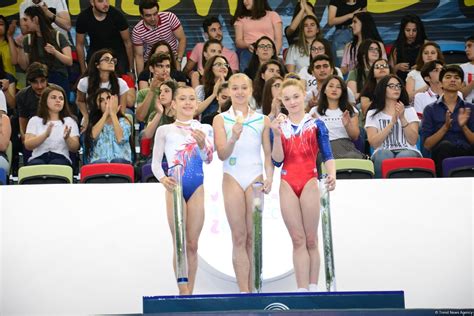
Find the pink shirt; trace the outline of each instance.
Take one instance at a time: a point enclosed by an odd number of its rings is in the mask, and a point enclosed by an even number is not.
[[[192,61],[197,62],[198,66],[198,70],[202,71],[204,67],[202,63],[202,55],[204,44],[205,43],[197,43],[193,49],[189,57]],[[238,72],[239,68],[239,63],[237,55],[235,52],[224,47],[223,46],[222,54],[227,60],[229,63],[232,70]]]
[[[263,36],[267,36],[275,42],[275,38],[274,25],[278,24],[282,24],[282,20],[278,13],[271,11],[267,11],[265,16],[257,20],[253,20],[249,17],[239,18],[234,24],[234,26],[241,26],[245,43],[249,45],[256,42],[259,38]]]

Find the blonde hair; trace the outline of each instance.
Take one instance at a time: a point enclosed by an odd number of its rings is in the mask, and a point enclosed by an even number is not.
[[[245,74],[243,73],[236,73],[231,76],[228,81],[230,86],[231,82],[237,79],[245,79],[248,83],[251,89],[253,84],[252,80]]]
[[[300,80],[292,78],[288,78],[284,80],[282,86],[282,90],[290,86],[295,86],[301,90],[305,95],[306,91],[306,88],[303,82]]]

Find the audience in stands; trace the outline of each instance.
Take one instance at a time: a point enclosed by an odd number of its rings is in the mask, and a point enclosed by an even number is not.
[[[209,40],[204,43],[201,59],[205,67],[207,62],[211,57],[216,56],[221,56],[223,47],[221,42],[217,40]],[[203,79],[205,72],[203,68],[202,70],[198,70],[191,73],[191,87],[195,88],[203,83]],[[229,66],[230,68],[230,63]]]
[[[420,119],[422,118],[425,107],[430,104],[436,101],[443,93],[443,89],[440,82],[439,77],[440,71],[443,69],[444,63],[443,61],[437,59],[425,63],[421,69],[421,75],[428,88],[426,91],[416,93],[414,99],[414,107]]]
[[[264,86],[266,81],[271,78],[275,76],[284,76],[286,73],[284,66],[277,60],[271,60],[263,63],[258,70],[253,81],[253,96],[254,100],[250,100],[255,102],[255,107],[257,111],[261,111],[262,107],[262,99]]]
[[[86,73],[86,62],[89,63],[92,55],[97,51],[103,49],[109,49],[117,59],[117,66],[121,73],[128,73],[133,76],[134,71],[133,66],[134,64],[132,43],[130,37],[129,26],[127,20],[123,14],[110,4],[108,0],[90,0],[90,6],[79,14],[76,21],[76,47],[81,73]],[[86,35],[89,37],[89,45],[87,53],[87,58],[85,57]]]
[[[24,10],[24,15],[22,19],[27,34],[23,39],[22,47],[18,51],[18,63],[22,69],[26,69],[31,62],[41,62],[46,64],[49,70],[48,77],[48,82],[56,84],[60,86],[66,91],[67,96],[69,92],[69,83],[67,66],[71,66],[73,61],[71,50],[71,46],[67,38],[60,32],[51,28],[51,23],[45,15],[44,11],[38,6],[31,6]]]
[[[360,134],[358,118],[358,111],[348,101],[347,87],[343,79],[338,76],[332,75],[326,79],[322,85],[316,113],[320,120],[324,122],[329,132],[329,138],[334,159],[344,158],[359,159],[365,158],[365,155],[356,148],[354,142],[358,139]]]
[[[267,0],[238,0],[236,10],[231,20],[231,24],[234,26],[235,34],[235,43],[239,56],[240,66],[240,70],[243,71],[248,68],[250,60],[258,48],[258,42],[264,35],[272,42],[274,50],[272,54],[278,56],[282,47],[282,21],[280,16],[274,11],[270,7]]]
[[[469,102],[474,103],[474,35],[470,35],[466,40],[465,44],[465,48],[466,56],[469,61],[460,65],[464,72],[464,80],[465,86],[461,90],[464,96],[464,99]]]
[[[281,87],[283,79],[280,75],[276,75],[265,81],[263,90],[262,99],[262,114],[267,115],[272,122],[280,113],[288,114],[282,103],[281,98]]]
[[[370,13],[366,12],[360,12],[355,14],[351,25],[353,37],[351,42],[347,43],[345,46],[343,55],[341,63],[341,70],[344,75],[350,71],[355,68],[357,61],[357,54],[359,47],[364,40],[371,39],[377,41],[379,44],[382,52],[382,56],[386,58],[386,54],[382,39],[380,36],[374,21]]]
[[[335,26],[336,29],[332,37],[333,49],[332,55],[337,59],[337,65],[340,65],[343,56],[346,43],[350,42],[352,37],[351,25],[356,13],[367,12],[367,0],[357,0],[353,1],[341,0],[330,0],[328,7],[328,26]],[[325,53],[329,56],[329,51]]]
[[[10,73],[6,71],[2,62],[3,58],[0,51],[0,89],[4,94],[5,99],[6,97],[6,104],[8,108],[13,110],[15,107],[16,84],[16,78]],[[0,21],[1,24],[1,18]]]
[[[401,20],[399,33],[391,51],[389,60],[396,74],[405,82],[408,73],[416,64],[416,60],[422,45],[427,41],[427,34],[426,36],[424,25],[420,18],[416,15],[406,15]]]
[[[365,122],[365,117],[368,110],[373,100],[374,96],[374,92],[377,85],[380,80],[384,77],[393,72],[388,62],[385,58],[378,58],[372,65],[367,75],[367,78],[363,89],[360,94],[360,105],[361,112],[359,116],[359,121]]]
[[[223,112],[227,111],[230,107],[231,106],[229,90],[228,86],[228,82],[225,82],[221,83],[217,90],[216,97],[216,99],[218,103],[218,107],[216,111],[216,112],[210,114],[201,119],[202,124],[207,124],[212,125],[213,123],[214,117]]]
[[[1,71],[15,77],[15,68],[14,66],[17,62],[17,57],[18,53],[13,36],[16,26],[16,21],[9,23],[5,16],[0,15],[0,67]],[[4,77],[0,77],[0,79],[5,79]],[[4,76],[1,74],[0,72],[0,76]]]
[[[270,60],[278,60],[278,55],[275,44],[269,37],[265,36],[259,38],[255,43],[255,49],[254,49],[247,67],[244,72],[251,80],[254,80],[256,73],[261,65],[266,62]]]
[[[134,26],[132,33],[132,40],[137,73],[142,73],[145,63],[153,53],[152,48],[154,44],[160,40],[166,41],[170,45],[175,56],[175,63],[176,69],[181,70],[181,64],[186,48],[186,36],[180,21],[174,13],[170,12],[159,12],[159,5],[157,0],[141,0],[139,3],[139,11],[142,19]]]
[[[422,157],[416,146],[418,138],[419,119],[414,108],[409,105],[408,95],[404,87],[402,80],[395,75],[388,75],[381,79],[378,83],[374,92],[374,98],[370,108],[367,113],[365,127],[369,144],[371,145],[374,150],[371,158],[374,162],[375,176],[379,178],[382,176],[381,169],[383,160],[392,158],[411,157]]]
[[[89,163],[129,163],[133,162],[130,138],[132,134],[132,123],[125,117],[120,108],[125,105],[119,104],[119,97],[113,94],[111,90],[107,88],[98,88],[96,92],[88,97],[88,103],[90,111],[90,122],[85,134],[84,147],[84,155]]]
[[[202,72],[204,68],[205,62],[203,62],[203,52],[204,44],[205,43],[201,42],[196,44],[192,50],[190,55],[187,59],[187,62],[184,68],[185,74],[191,77],[193,70],[201,71]],[[218,18],[212,16],[205,19],[202,25],[204,33],[208,40],[216,40],[222,43],[223,35],[222,26]],[[234,51],[227,48],[222,45],[222,54],[229,62],[232,72],[239,72],[239,63],[237,55]]]
[[[321,39],[322,35],[320,26],[319,22],[315,16],[311,15],[307,15],[307,16],[303,18],[299,27],[299,32],[298,37],[296,42],[290,46],[286,54],[285,63],[288,72],[299,72],[303,67],[307,67],[309,63],[309,59],[311,48],[311,43],[316,39]],[[303,3],[306,1],[302,1]]]
[[[143,89],[148,88],[153,77],[153,71],[150,71],[150,66],[151,56],[147,62],[144,70],[139,74],[138,79],[138,88],[139,90]],[[170,55],[170,59],[171,61],[175,60],[175,56],[170,45],[165,41],[160,40],[154,44],[151,50],[152,54],[156,54],[157,55],[162,54],[166,54]],[[175,63],[171,62],[170,67],[170,77],[176,81],[187,85],[187,79],[183,72],[176,69]]]
[[[20,22],[24,16],[24,12],[28,7],[33,6],[39,6],[43,11],[45,15],[51,23],[52,27],[56,30],[61,32],[67,37],[70,30],[72,26],[71,19],[66,1],[62,0],[24,0],[19,7],[19,12]]]
[[[417,57],[416,62],[414,69],[409,72],[406,79],[406,86],[407,92],[411,101],[413,101],[415,95],[419,92],[423,92],[427,91],[428,87],[424,79],[421,75],[421,70],[424,64],[430,61],[436,60],[440,60],[444,65],[444,57],[438,45],[434,42],[425,42],[421,47],[419,53]]]
[[[42,165],[46,164],[67,165],[72,164],[69,152],[76,153],[80,147],[78,126],[70,111],[65,92],[61,87],[52,84],[45,89],[41,95],[38,107],[37,116],[33,116],[28,122],[26,130],[24,145],[26,149],[32,151],[31,156],[28,161],[28,165]]]
[[[149,62],[149,69],[152,76],[149,88],[140,89],[137,95],[136,119],[140,122],[148,122],[151,114],[154,110],[155,99],[159,96],[159,86],[165,81],[171,79],[170,72],[172,61],[169,54],[160,53],[152,55]]]
[[[313,5],[309,2],[305,0],[299,0],[295,5],[293,14],[292,19],[290,24],[284,28],[285,36],[287,39],[288,45],[292,45],[297,43],[300,35],[300,30],[301,32],[300,26],[301,22],[305,17],[310,16],[316,17],[315,13],[315,9]]]
[[[474,108],[472,103],[464,101],[458,94],[463,85],[464,72],[460,66],[456,65],[450,65],[443,68],[439,74],[439,78],[443,91],[443,95],[435,102],[425,107],[423,114],[423,119],[421,135],[423,140],[424,147],[431,152],[431,158],[435,161],[437,175],[442,177],[442,162],[445,158],[461,156],[474,156],[474,115],[472,115]]]
[[[204,70],[203,84],[198,86],[195,88],[198,104],[197,115],[201,114],[201,121],[208,116],[217,112],[219,107],[217,99],[217,92],[221,84],[227,81],[233,73],[228,62],[224,56],[213,56],[206,62]]]
[[[0,111],[0,169],[4,169],[6,174],[10,168],[10,163],[6,154],[7,149],[9,145],[11,134],[11,129],[10,120],[8,116]],[[4,97],[0,91],[0,107],[6,106]]]
[[[89,119],[89,110],[87,104],[87,97],[93,95],[100,88],[106,88],[111,90],[113,95],[117,95],[120,97],[119,102],[121,106],[121,111],[125,113],[127,102],[127,93],[129,89],[126,82],[121,78],[118,77],[115,68],[118,62],[117,58],[115,58],[112,51],[108,49],[102,49],[95,52],[90,59],[87,69],[86,75],[80,79],[77,85],[77,92],[76,103],[83,117],[81,127],[81,131],[83,131],[88,127]]]

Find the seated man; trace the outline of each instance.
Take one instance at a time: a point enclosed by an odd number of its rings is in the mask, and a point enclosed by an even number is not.
[[[202,71],[204,67],[202,63],[202,57],[204,42],[196,44],[187,60],[186,66],[183,70],[188,77],[191,78],[191,73],[197,65],[197,69]],[[203,29],[208,39],[214,39],[222,42],[223,36],[222,31],[222,27],[220,21],[215,17],[209,17],[203,21]],[[222,54],[228,61],[233,72],[235,73],[239,71],[239,63],[237,55],[235,52],[224,47],[223,46]]]
[[[471,113],[474,108],[473,104],[463,100],[458,94],[463,85],[464,72],[458,65],[449,65],[441,70],[439,77],[444,93],[437,101],[427,106],[424,110],[423,114],[422,131],[421,133],[424,147],[431,152],[432,158],[436,165],[437,177],[442,176],[442,161],[446,158],[453,157],[474,155],[474,117]]]
[[[436,101],[443,92],[439,78],[439,74],[442,69],[445,63],[437,59],[429,62],[425,63],[421,70],[421,75],[424,80],[429,88],[427,91],[417,93],[414,98],[414,106],[416,111],[419,118],[422,118],[424,108],[428,105]]]
[[[464,72],[464,80],[465,86],[461,90],[464,96],[464,99],[469,102],[474,103],[474,35],[473,35],[466,39],[465,48],[466,55],[469,61],[465,63],[460,65]]]

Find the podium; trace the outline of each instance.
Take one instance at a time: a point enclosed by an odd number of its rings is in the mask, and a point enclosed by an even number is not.
[[[274,293],[207,295],[179,296],[163,296],[143,297],[143,314],[157,313],[190,312],[215,312],[238,311],[255,312],[292,310],[303,311],[328,310],[357,309],[361,310],[374,309],[405,309],[404,291],[375,291],[373,292],[317,292],[295,293]]]

